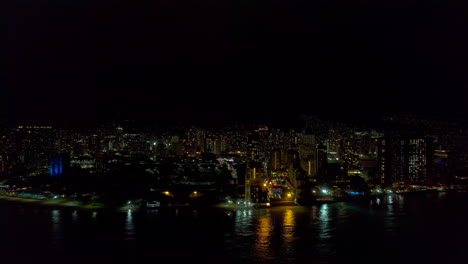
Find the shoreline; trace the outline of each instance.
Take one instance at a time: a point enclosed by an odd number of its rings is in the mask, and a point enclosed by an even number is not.
[[[98,203],[94,204],[83,204],[77,201],[69,201],[64,199],[52,200],[42,200],[26,198],[0,195],[0,200],[5,201],[26,204],[55,207],[66,208],[76,208],[89,210],[89,209],[93,210],[98,209],[108,209],[110,208]]]
[[[182,205],[178,205],[162,206],[158,207],[150,208],[135,206],[108,206],[104,204],[99,203],[91,204],[83,204],[78,201],[71,201],[64,199],[51,200],[47,199],[44,200],[10,196],[0,195],[0,201],[10,202],[20,204],[33,205],[50,207],[65,208],[70,208],[88,210],[107,210],[121,212],[132,211],[160,209],[170,209],[193,208],[195,209],[200,208],[223,208],[228,209],[228,206],[224,206],[224,204],[214,204],[206,206]],[[249,207],[243,207],[246,208],[251,208]]]
[[[64,199],[47,199],[43,200],[3,195],[0,195],[0,201],[6,201],[21,204],[25,204],[63,208],[72,208],[86,210],[109,210],[121,212],[132,210],[133,211],[159,209],[163,209],[198,208],[214,208],[231,210],[254,209],[258,208],[254,206],[242,206],[225,203],[219,203],[202,206],[190,205],[174,205],[149,208],[134,206],[122,206],[118,207],[114,206],[110,206],[100,203],[83,204],[81,201],[71,201]],[[271,206],[261,207],[260,208],[272,208],[286,206],[295,206],[299,207],[304,206],[311,206],[304,204],[305,205],[287,203],[289,204],[276,204]],[[409,195],[433,193],[437,193],[438,192],[424,191],[416,192],[395,193],[392,195]],[[335,200],[333,201],[312,203],[314,204],[312,205],[325,203],[344,202],[357,201],[355,200]],[[386,194],[381,194],[379,195],[370,195],[366,200],[383,196]]]
[[[189,205],[178,205],[164,206],[152,208],[144,208],[136,206],[132,206],[110,207],[103,204],[93,205],[88,204],[84,205],[77,201],[68,201],[64,199],[56,200],[42,200],[18,197],[6,196],[0,195],[0,201],[4,201],[19,204],[24,204],[41,206],[63,208],[70,208],[88,210],[108,210],[120,212],[133,211],[147,210],[162,209],[187,209],[189,208],[194,209],[207,208],[231,210],[257,209],[257,207],[251,206],[240,206],[231,204],[223,203],[219,203],[208,205],[203,206]],[[300,206],[298,205],[285,204],[281,206],[270,206],[266,208],[272,208],[286,206]]]

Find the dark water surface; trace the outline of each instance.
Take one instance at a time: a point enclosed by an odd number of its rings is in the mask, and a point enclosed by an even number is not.
[[[264,209],[240,209],[236,210],[214,209],[156,209],[138,212],[88,211],[23,204],[0,201],[0,247],[3,260],[18,263],[102,263],[107,262],[130,263],[164,262],[173,263],[187,262],[194,263],[345,263],[454,263],[462,261],[468,257],[466,249],[468,234],[468,193],[435,193],[402,196],[394,195],[357,203],[339,203],[319,205],[310,207],[279,207]]]

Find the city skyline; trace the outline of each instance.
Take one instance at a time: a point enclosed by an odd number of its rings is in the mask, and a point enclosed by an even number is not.
[[[4,263],[90,264],[159,262],[248,264],[271,263],[375,264],[458,263],[467,258],[468,184],[468,47],[466,1],[420,0],[288,0],[272,1],[250,0],[137,1],[123,0],[12,0],[2,5],[2,54],[0,84],[0,246]]]
[[[63,155],[74,157],[98,157],[103,153],[117,157],[125,153],[131,157],[153,160],[173,158],[201,157],[205,154],[213,154],[222,157],[233,155],[249,163],[263,164],[277,171],[282,169],[291,170],[288,164],[283,164],[286,156],[297,153],[298,165],[312,180],[324,179],[332,175],[319,167],[324,166],[340,177],[347,177],[359,174],[365,164],[373,164],[373,176],[366,176],[366,181],[370,184],[389,185],[404,178],[413,182],[421,181],[416,171],[423,171],[423,182],[431,174],[448,181],[448,172],[433,171],[432,162],[446,167],[447,157],[458,159],[448,163],[454,171],[453,163],[464,162],[464,141],[468,134],[468,123],[423,119],[419,116],[407,115],[389,115],[381,118],[382,123],[379,127],[375,127],[321,120],[312,116],[303,118],[302,128],[282,128],[259,123],[249,124],[242,123],[224,127],[183,126],[171,127],[137,127],[135,122],[107,122],[93,128],[81,129],[54,127],[49,125],[25,124],[3,129],[2,150],[3,173],[8,172],[7,167],[23,170],[25,174],[47,166],[56,168],[56,165],[48,165],[48,160]],[[334,164],[340,164],[340,168],[334,168]],[[325,158],[329,161],[318,161]]]

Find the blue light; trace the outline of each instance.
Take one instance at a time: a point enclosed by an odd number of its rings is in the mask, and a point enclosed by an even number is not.
[[[51,178],[52,177],[58,176],[62,176],[63,172],[63,159],[60,157],[50,158],[49,169]]]

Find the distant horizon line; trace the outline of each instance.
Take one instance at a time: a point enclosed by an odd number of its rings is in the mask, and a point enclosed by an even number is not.
[[[468,121],[463,115],[459,116],[439,114],[404,113],[380,112],[374,112],[367,115],[361,114],[350,114],[339,117],[326,116],[319,114],[314,115],[308,114],[291,115],[291,118],[266,118],[262,119],[258,118],[237,118],[221,120],[197,119],[184,119],[180,118],[166,119],[136,118],[116,118],[79,120],[75,119],[65,119],[49,120],[45,119],[39,120],[30,120],[24,119],[12,120],[8,120],[4,123],[4,127],[12,128],[19,126],[52,126],[58,128],[97,128],[104,125],[109,125],[113,124],[118,125],[132,124],[137,128],[148,128],[152,127],[169,128],[188,127],[192,126],[204,128],[215,128],[239,126],[249,126],[262,125],[274,128],[304,128],[306,123],[305,117],[309,117],[327,123],[340,123],[349,125],[364,126],[379,126],[383,121],[384,117],[397,117],[395,118],[410,117],[417,118],[429,121],[443,121],[464,123]]]

